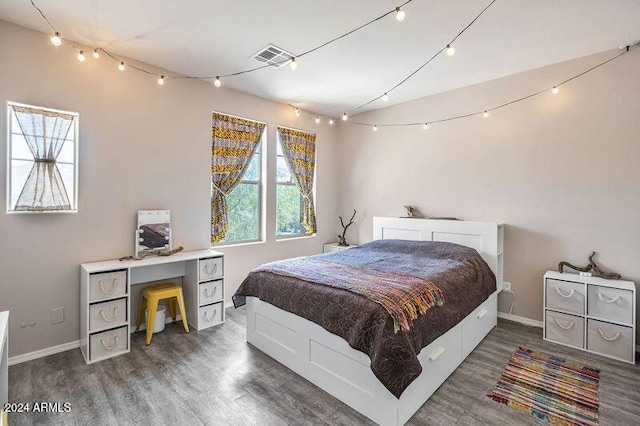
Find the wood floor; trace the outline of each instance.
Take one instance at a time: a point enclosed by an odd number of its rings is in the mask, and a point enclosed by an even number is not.
[[[132,336],[132,350],[129,354],[88,366],[84,362],[78,349],[10,367],[10,402],[71,402],[72,412],[60,414],[33,413],[10,415],[10,425],[158,425],[162,424],[175,425],[363,425],[372,423],[356,412],[245,342],[245,309],[228,309],[226,324],[209,330],[184,334],[180,325],[169,324],[165,331],[155,335],[150,346],[145,347],[143,333]],[[410,421],[410,425],[545,425],[530,416],[489,400],[486,396],[492,389],[513,352],[520,346],[564,356],[602,369],[600,392],[601,400],[600,413],[601,425],[640,425],[640,365],[631,366],[542,341],[541,330],[502,320],[498,325]]]

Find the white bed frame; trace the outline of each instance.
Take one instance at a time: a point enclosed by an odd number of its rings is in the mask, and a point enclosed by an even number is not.
[[[502,268],[503,226],[498,223],[374,217],[374,239],[397,239],[431,241],[448,241],[475,248],[482,256],[497,276],[498,291],[453,328],[423,349],[418,356],[423,369],[421,375],[405,390],[400,399],[395,398],[371,372],[369,356],[350,347],[346,341],[312,322],[252,297],[247,297],[247,341],[338,399],[382,426],[403,426],[481,341],[497,323],[497,293],[502,289]]]

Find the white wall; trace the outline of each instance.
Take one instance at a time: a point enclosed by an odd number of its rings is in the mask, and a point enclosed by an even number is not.
[[[421,128],[380,128],[375,134],[370,127],[340,126],[340,212],[358,208],[358,226],[351,235],[361,242],[372,239],[372,216],[404,216],[403,204],[417,205],[423,213],[434,216],[453,216],[463,219],[505,222],[505,279],[512,282],[517,298],[514,314],[537,320],[542,318],[542,276],[546,270],[555,269],[560,259],[583,265],[592,250],[599,252],[597,259],[603,266],[620,272],[625,278],[640,281],[640,84],[640,48],[562,88],[557,96],[547,93],[533,99],[493,112],[488,119],[478,116],[430,126],[426,131]],[[349,120],[373,123],[422,122],[485,109],[553,85],[617,53],[613,51],[496,80],[355,116]],[[500,309],[506,311],[511,299],[501,295]]]
[[[252,118],[268,123],[267,161],[266,243],[221,249],[226,254],[227,302],[250,268],[265,262],[287,257],[319,253],[323,243],[334,239],[339,226],[336,222],[335,128],[314,123],[314,115],[296,118],[288,106],[223,88],[216,89],[206,82],[170,80],[161,88],[154,78],[131,70],[119,73],[114,62],[106,59],[94,60],[89,54],[86,63],[79,63],[69,46],[56,49],[49,43],[47,35],[0,21],[0,146],[0,268],[0,310],[11,310],[10,347],[12,356],[76,340],[79,336],[79,263],[110,259],[132,254],[137,209],[170,209],[172,213],[174,244],[189,250],[209,247],[210,196],[211,110]],[[79,214],[21,215],[5,214],[7,101],[80,112]],[[317,213],[319,234],[315,237],[283,241],[275,241],[275,127],[279,124],[317,132]],[[53,307],[64,307],[66,316],[63,324],[51,325],[50,312]],[[38,326],[21,329],[19,323],[36,321]]]

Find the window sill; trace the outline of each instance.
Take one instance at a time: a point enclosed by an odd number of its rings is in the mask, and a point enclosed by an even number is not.
[[[224,243],[213,245],[211,247],[212,251],[213,250],[238,247],[265,244],[265,240],[259,240],[255,241],[242,242],[234,243]]]
[[[284,236],[276,237],[276,242],[280,242],[305,239],[315,238],[317,234],[309,234],[307,235],[286,236]]]
[[[21,214],[29,215],[52,214],[77,214],[79,210],[66,210],[44,211],[27,211],[11,210],[7,210],[6,214],[13,215],[23,215]]]

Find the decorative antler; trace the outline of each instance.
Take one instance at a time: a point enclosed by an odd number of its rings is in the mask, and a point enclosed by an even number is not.
[[[349,245],[346,240],[346,232],[349,226],[353,224],[353,218],[354,220],[356,213],[356,212],[355,208],[352,216],[349,222],[345,227],[343,219],[340,215],[339,217],[343,231],[342,235],[338,235],[339,242],[338,245],[341,246],[349,246]]]

